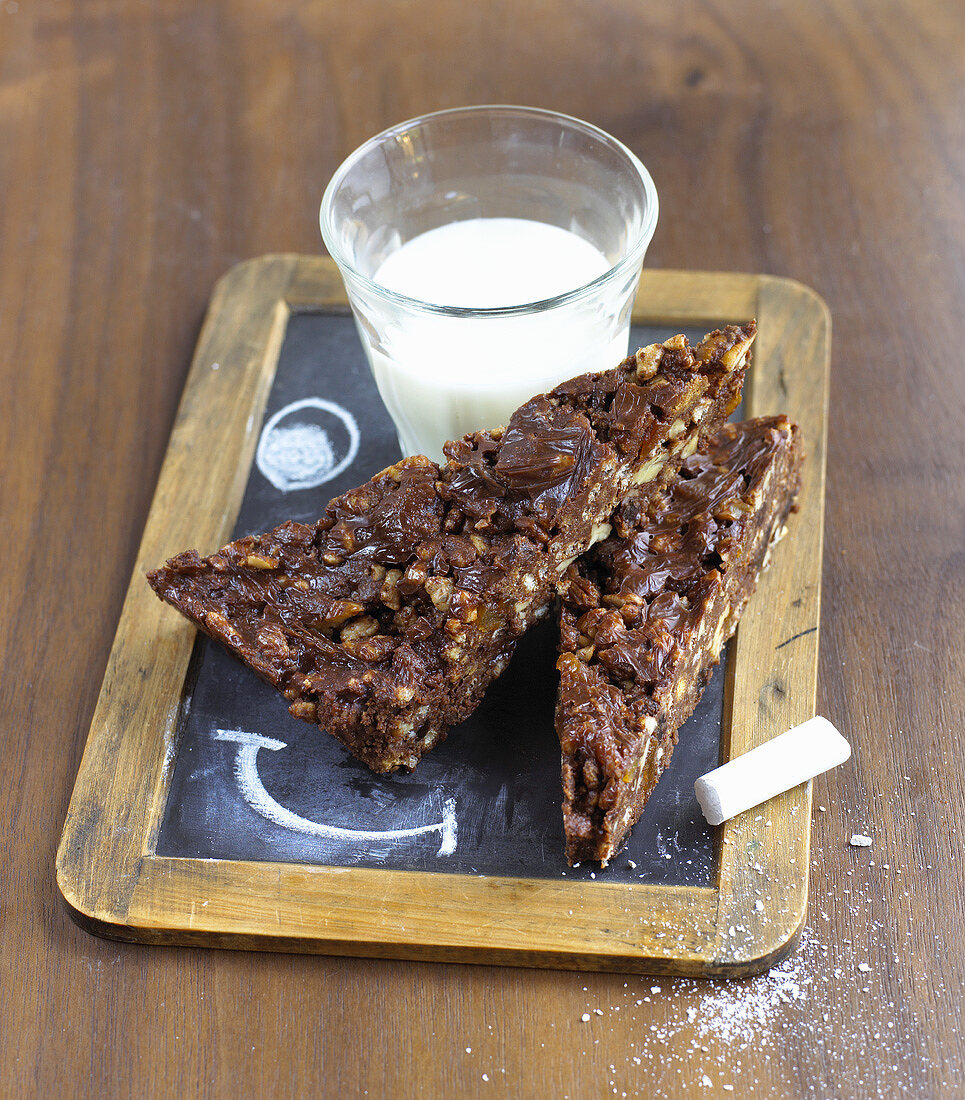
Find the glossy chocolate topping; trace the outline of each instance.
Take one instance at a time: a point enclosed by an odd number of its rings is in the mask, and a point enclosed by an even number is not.
[[[799,485],[800,450],[797,429],[783,416],[724,426],[717,436],[684,463],[676,480],[647,497],[627,500],[613,515],[613,533],[567,570],[561,615],[560,690],[556,723],[563,753],[564,819],[569,859],[609,859],[635,820],[671,755],[679,726],[692,711],[756,581],[768,548],[792,504]]]
[[[505,429],[476,433],[447,444],[442,468],[423,456],[407,458],[330,502],[315,525],[292,523],[233,543],[205,560],[190,550],[148,576],[155,591],[232,650],[285,694],[295,715],[324,724],[374,767],[410,766],[447,726],[472,711],[489,681],[503,669],[518,636],[547,609],[566,563],[589,548],[602,524],[634,485],[640,495],[653,492],[704,434],[715,429],[739,393],[754,325],[714,332],[695,349],[682,336],[641,351],[610,371],[574,379],[518,408]]]

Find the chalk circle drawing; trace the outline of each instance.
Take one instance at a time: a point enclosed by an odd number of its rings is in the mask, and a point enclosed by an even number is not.
[[[287,492],[316,487],[337,477],[352,463],[358,451],[360,435],[356,420],[350,412],[333,402],[315,396],[292,402],[274,414],[263,427],[256,452],[256,463],[263,476],[280,491]]]
[[[446,800],[443,810],[443,819],[438,822],[413,828],[377,831],[348,829],[306,819],[285,808],[269,794],[258,773],[257,756],[262,748],[278,752],[288,746],[285,742],[242,730],[216,729],[213,735],[216,740],[237,743],[239,747],[235,763],[235,776],[242,794],[250,806],[268,820],[287,829],[319,837],[352,841],[359,843],[402,840],[438,832],[441,838],[437,856],[451,855],[456,850],[457,830],[454,799]]]

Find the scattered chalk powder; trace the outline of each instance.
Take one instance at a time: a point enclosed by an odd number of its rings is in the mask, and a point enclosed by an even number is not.
[[[901,875],[899,867],[860,860],[835,883],[815,875],[807,924],[796,952],[759,976],[731,981],[647,976],[591,974],[573,975],[571,1017],[550,1023],[556,1042],[566,1038],[578,1060],[597,1068],[601,1087],[593,1095],[668,1100],[688,1095],[823,1098],[850,1095],[878,1099],[920,1100],[922,1082],[931,1082],[933,1096],[961,1095],[962,1075],[946,1052],[933,1052],[920,1038],[929,1028],[910,998],[884,999],[897,981],[900,990],[910,951],[944,954],[938,935],[930,946],[915,943],[920,930],[912,912],[912,897],[896,876],[887,888],[882,878]],[[498,1054],[504,1036],[491,1024],[472,1048],[475,1067],[494,1094],[515,1095],[512,1071]],[[946,955],[946,967],[929,970],[931,1004],[944,1013],[958,1003],[961,987]],[[776,911],[763,868],[754,863],[761,898],[747,908],[767,920]],[[869,917],[875,894],[878,910],[889,899],[895,919],[884,922]],[[856,833],[848,843],[857,848],[871,846],[871,838]],[[579,1100],[582,1094],[562,1088],[560,1100]],[[737,922],[736,945],[745,929]]]

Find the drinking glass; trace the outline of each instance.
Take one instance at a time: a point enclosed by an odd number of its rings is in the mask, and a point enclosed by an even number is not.
[[[515,407],[572,375],[612,368],[627,354],[631,308],[646,251],[658,220],[657,193],[647,169],[627,147],[595,126],[552,111],[496,104],[442,111],[396,125],[361,145],[335,172],[321,203],[320,224],[324,244],[340,269],[362,342],[382,398],[396,425],[403,454],[424,453],[439,461],[443,442],[471,431],[504,425]],[[509,217],[546,223],[578,235],[601,252],[610,268],[597,278],[544,299],[488,308],[434,304],[380,285],[375,275],[386,258],[412,238],[456,220]],[[453,259],[471,265],[472,254]]]

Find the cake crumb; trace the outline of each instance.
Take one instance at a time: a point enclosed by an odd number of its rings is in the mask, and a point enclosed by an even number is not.
[[[859,833],[855,833],[851,835],[849,842],[850,846],[855,847],[870,847],[872,844],[872,837]]]

